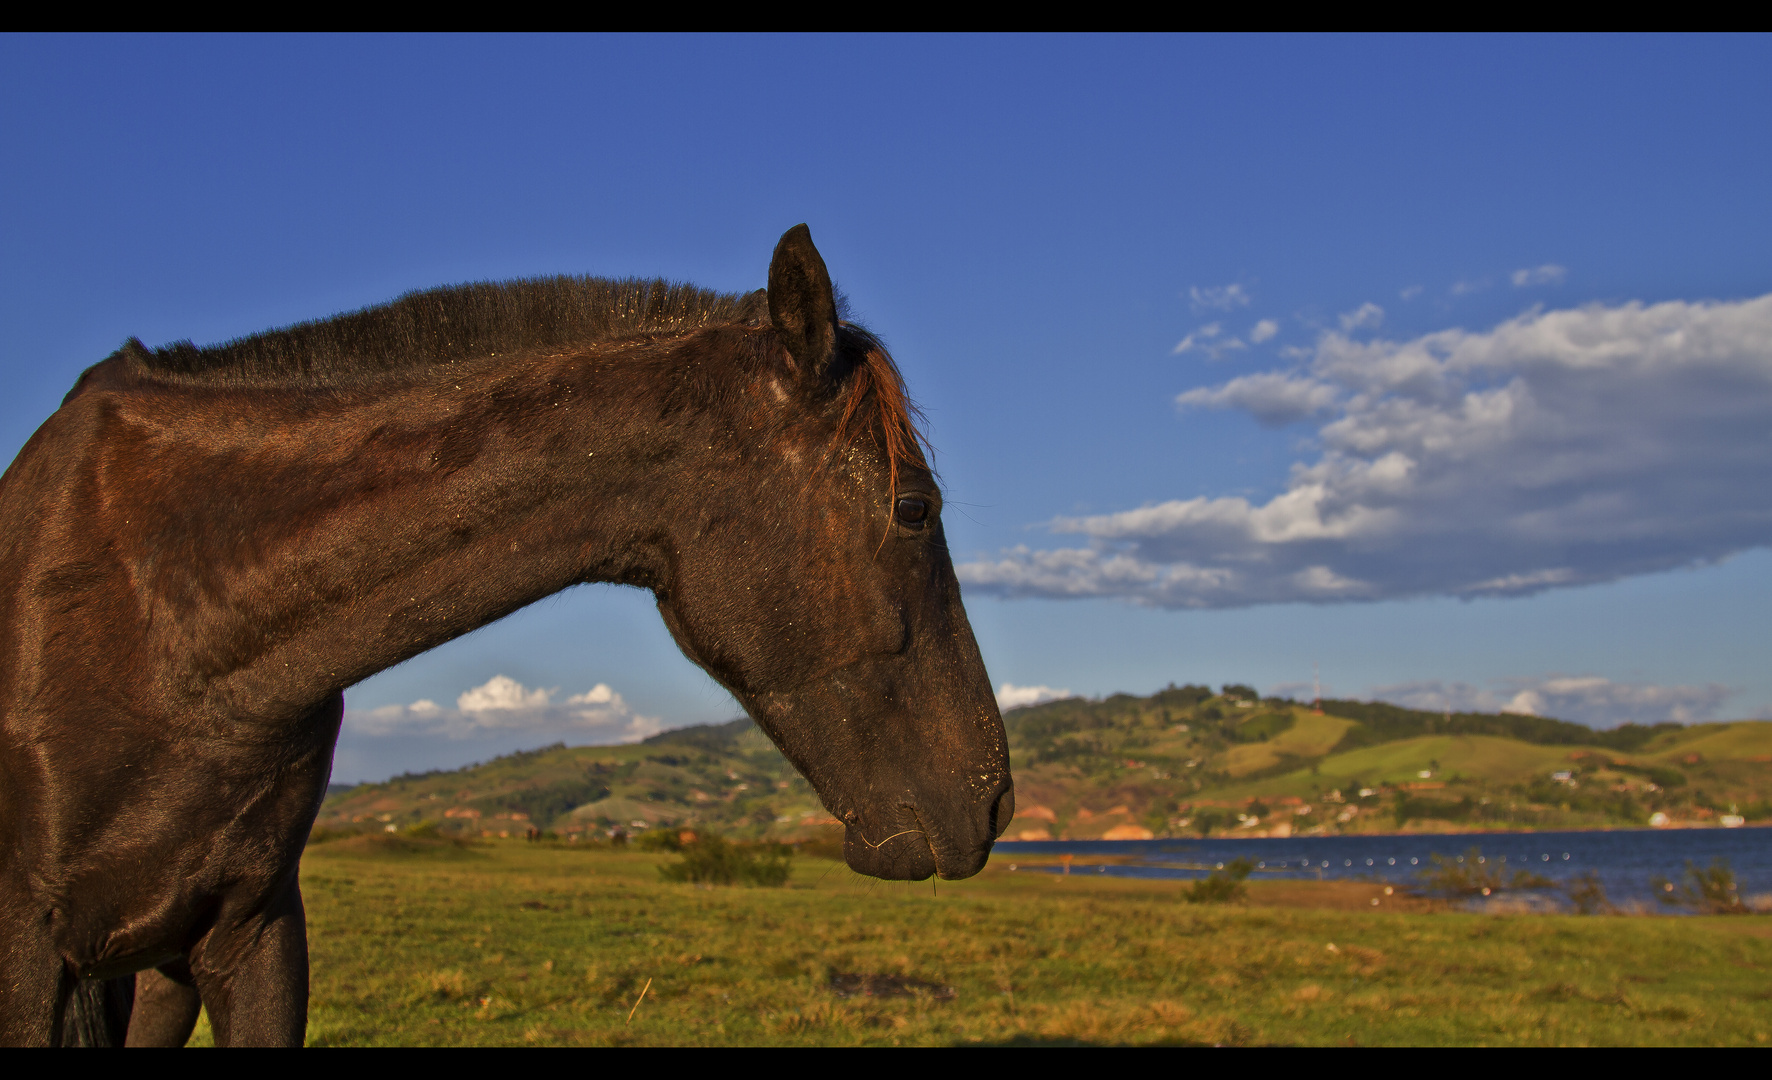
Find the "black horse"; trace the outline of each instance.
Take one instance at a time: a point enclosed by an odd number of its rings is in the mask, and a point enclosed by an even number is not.
[[[736,297],[660,282],[564,278],[417,292],[384,306],[206,348],[126,346],[86,372],[0,481],[0,1044],[182,1044],[205,1007],[219,1044],[300,1044],[306,1027],[307,953],[297,864],[327,783],[346,686],[574,584],[606,581],[648,588],[681,650],[732,692],[847,826],[846,859],[855,870],[887,879],[962,878],[979,871],[1014,809],[1004,730],[961,601],[941,525],[941,503],[897,369],[874,336],[840,320],[829,276],[803,225],[776,246],[766,290]]]

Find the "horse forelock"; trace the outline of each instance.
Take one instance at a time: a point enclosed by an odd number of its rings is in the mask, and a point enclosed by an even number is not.
[[[849,375],[843,394],[843,410],[834,441],[837,447],[849,446],[865,432],[887,460],[891,494],[896,498],[900,470],[907,464],[928,471],[930,446],[919,422],[927,419],[908,393],[900,370],[882,343],[873,334],[848,324],[843,328],[856,339],[855,343],[861,354]]]

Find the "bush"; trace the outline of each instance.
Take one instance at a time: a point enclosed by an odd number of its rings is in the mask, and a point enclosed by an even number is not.
[[[1569,882],[1567,888],[1570,900],[1579,914],[1587,915],[1613,913],[1614,909],[1598,876],[1594,871],[1589,870],[1582,873]]]
[[[1487,895],[1508,889],[1544,888],[1553,885],[1550,880],[1526,870],[1515,871],[1511,876],[1504,875],[1499,863],[1486,860],[1478,847],[1472,847],[1461,857],[1442,856],[1436,853],[1430,855],[1430,865],[1417,872],[1427,890],[1448,895]]]
[[[678,829],[664,827],[643,832],[633,844],[639,851],[654,852],[667,851],[676,852],[684,848]]]
[[[1643,776],[1664,789],[1682,786],[1688,782],[1684,773],[1670,767],[1653,765],[1637,765],[1621,762],[1611,762],[1610,767],[1614,770]]]
[[[660,874],[666,881],[726,885],[741,883],[770,887],[784,885],[790,873],[789,859],[793,849],[781,844],[739,845],[713,834],[705,834],[679,846],[681,858],[677,863],[659,867]]]
[[[1400,791],[1395,798],[1393,813],[1399,829],[1411,820],[1435,819],[1453,821],[1463,821],[1471,817],[1477,805],[1467,796],[1457,802],[1427,798],[1412,797]]]
[[[1665,905],[1685,907],[1701,913],[1722,914],[1742,913],[1748,910],[1740,898],[1736,881],[1731,866],[1727,860],[1717,857],[1708,869],[1701,870],[1688,859],[1683,882],[1678,886],[1663,877],[1652,878],[1652,886],[1658,899]]]
[[[796,852],[803,856],[827,859],[838,862],[845,862],[844,846],[846,841],[843,832],[835,828],[828,828],[798,841],[793,845]]]
[[[1215,810],[1204,809],[1195,811],[1192,817],[1192,827],[1203,837],[1208,836],[1214,829],[1227,825],[1230,820],[1229,815],[1223,812]]]
[[[1255,864],[1246,858],[1238,858],[1225,865],[1223,869],[1213,871],[1208,877],[1196,881],[1182,896],[1189,903],[1222,903],[1240,900],[1246,896],[1245,880],[1253,870]]]

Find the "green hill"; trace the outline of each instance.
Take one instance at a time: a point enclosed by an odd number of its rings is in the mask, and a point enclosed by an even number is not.
[[[1658,812],[1675,824],[1717,823],[1726,815],[1772,821],[1772,723],[1757,721],[1695,725],[1630,725],[1603,731],[1552,719],[1508,714],[1430,713],[1379,703],[1325,700],[1321,713],[1286,699],[1260,699],[1248,687],[1171,687],[1153,695],[1061,700],[1005,713],[1017,783],[1017,815],[1008,839],[1128,837],[1189,834],[1286,835],[1297,833],[1641,826]],[[678,730],[627,747],[548,747],[455,771],[411,775],[334,792],[323,806],[319,828],[362,831],[432,822],[448,833],[522,836],[530,827],[569,834],[671,826],[711,828],[743,836],[792,837],[834,824],[804,782],[748,719]]]
[[[385,783],[359,785],[329,794],[316,827],[333,830],[358,830],[434,823],[447,833],[471,835],[523,835],[532,826],[569,834],[604,830],[618,825],[631,832],[659,826],[697,826],[755,835],[832,823],[809,787],[749,719],[667,732],[635,745],[583,747],[550,746],[454,771],[402,775]]]
[[[1772,723],[1626,725],[1605,731],[1553,719],[1509,714],[1431,713],[1380,703],[1325,701],[1321,713],[1286,699],[1260,699],[1247,687],[1174,687],[1146,698],[1118,695],[1099,701],[1069,699],[1007,713],[1018,792],[1018,819],[1008,836],[1074,838],[1191,832],[1254,835],[1365,831],[1642,826],[1658,811],[1676,823],[1703,823],[1733,814],[1754,820],[1772,818]]]

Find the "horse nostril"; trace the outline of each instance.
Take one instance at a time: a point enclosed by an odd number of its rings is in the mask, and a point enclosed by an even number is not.
[[[1008,784],[993,806],[991,821],[993,838],[1000,837],[1007,829],[1014,815],[1014,795],[1013,784]]]

